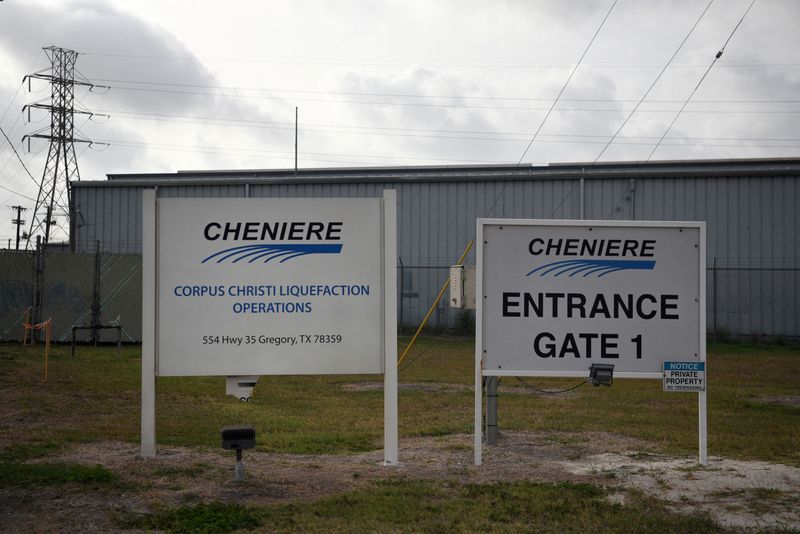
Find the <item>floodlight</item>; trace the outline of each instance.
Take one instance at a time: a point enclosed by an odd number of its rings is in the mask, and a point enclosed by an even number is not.
[[[251,425],[240,425],[238,426],[229,426],[223,427],[221,431],[222,443],[223,448],[227,450],[236,450],[235,481],[243,481],[245,477],[244,472],[244,467],[242,461],[242,450],[255,447],[255,428]]]
[[[610,364],[591,364],[589,371],[589,379],[594,386],[598,386],[602,385],[609,386],[613,383],[613,375],[614,365]]]

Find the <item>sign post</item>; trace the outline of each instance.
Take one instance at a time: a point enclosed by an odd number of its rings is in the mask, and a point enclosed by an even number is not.
[[[482,377],[500,376],[588,377],[592,363],[613,366],[613,378],[663,378],[665,361],[705,365],[705,222],[667,222],[477,219],[477,291],[475,375],[475,465],[481,465]],[[699,393],[700,463],[707,462],[705,389]]]
[[[144,191],[144,268],[142,404],[142,457],[155,455],[155,376],[351,374],[385,374],[385,464],[397,465],[396,272],[396,192],[385,190],[383,198],[295,199],[273,198],[256,199],[156,198],[154,191]]]

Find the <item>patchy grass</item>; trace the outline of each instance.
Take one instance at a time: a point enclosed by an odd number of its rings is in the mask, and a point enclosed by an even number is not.
[[[150,516],[122,516],[117,522],[125,528],[163,529],[179,532],[226,532],[237,529],[257,528],[271,532],[585,532],[599,529],[609,533],[669,532],[676,533],[723,533],[729,531],[716,525],[705,514],[675,515],[658,502],[639,495],[632,495],[629,503],[624,506],[610,503],[605,490],[590,484],[501,483],[488,485],[463,485],[453,482],[431,482],[393,480],[376,483],[369,488],[311,502],[285,504],[259,508],[217,503],[165,510]]]
[[[48,442],[34,442],[21,445],[12,445],[0,451],[0,462],[22,462],[31,459],[47,457],[57,452],[61,449],[61,445],[55,442],[50,441]]]
[[[745,508],[751,513],[758,515],[762,515],[772,512],[775,507],[784,507],[797,509],[800,505],[800,495],[793,492],[789,492],[772,488],[745,488],[747,489],[723,490],[711,493],[711,496],[722,500],[733,499],[743,504],[736,506],[736,509]]]
[[[765,402],[761,399],[798,395],[797,386],[800,381],[800,346],[709,345],[708,362],[709,454],[742,459],[758,459],[800,466],[800,432],[796,423],[800,410],[797,406]],[[606,431],[641,439],[651,443],[660,452],[691,456],[697,452],[697,395],[689,393],[669,393],[661,391],[660,380],[620,380],[610,388],[597,388],[587,385],[565,395],[538,395],[522,388],[502,389],[498,399],[500,428],[559,432]],[[429,372],[437,377],[446,376],[453,382],[469,383],[473,381],[473,344],[464,341],[440,340],[400,375],[401,381],[423,381]],[[449,433],[461,424],[468,432],[472,405],[453,404],[458,394],[430,396],[431,411],[452,413],[446,420],[435,421],[436,414],[425,413],[422,417],[432,420]],[[580,383],[580,379],[527,378],[529,382],[548,390],[564,389]],[[403,403],[409,401],[410,393],[401,393],[401,422],[405,416]],[[503,378],[503,386],[518,386],[518,382],[512,378]],[[422,340],[409,357],[425,349],[427,340]],[[444,366],[450,371],[439,371]]]
[[[119,482],[118,476],[111,471],[100,466],[89,467],[77,464],[72,464],[60,463],[0,463],[0,485],[7,486],[27,487],[34,486],[56,486],[73,483],[94,488],[113,485]]]
[[[169,466],[157,468],[153,470],[153,475],[159,477],[175,477],[179,476],[192,477],[197,477],[214,468],[211,465],[203,463],[196,463],[192,465],[184,467],[174,466]]]
[[[238,530],[255,528],[261,525],[261,520],[257,511],[237,504],[209,503],[167,510],[151,515],[126,515],[118,517],[118,523],[125,528],[145,529],[154,531],[163,530],[179,533],[201,533],[205,534],[224,533]]]
[[[308,454],[345,454],[375,450],[382,446],[383,392],[379,389],[345,391],[344,384],[382,381],[378,376],[271,377],[262,377],[248,404],[224,395],[225,381],[223,377],[166,377],[157,379],[157,426],[159,443],[195,447],[219,448],[219,428],[229,424],[254,423],[258,432],[258,448],[263,451]],[[47,452],[47,444],[65,444],[101,440],[139,441],[140,347],[126,346],[118,360],[112,347],[81,347],[76,357],[70,357],[66,346],[52,350],[48,383],[42,383],[42,349],[8,344],[0,346],[0,404],[4,411],[0,432],[18,440],[16,447],[31,443]],[[800,432],[797,428],[799,407],[761,401],[765,399],[796,395],[800,376],[800,347],[719,345],[710,347],[708,361],[709,453],[733,458],[768,460],[800,466]],[[552,432],[562,435],[591,431],[607,431],[649,442],[653,451],[694,456],[697,446],[697,395],[662,392],[658,380],[617,380],[611,388],[582,387],[566,395],[540,395],[523,388],[502,388],[499,400],[499,422],[502,429]],[[401,436],[438,436],[472,432],[473,394],[470,387],[427,391],[412,388],[399,392]],[[472,384],[474,354],[471,340],[424,336],[409,354],[400,371],[400,383]],[[575,385],[576,379],[527,379],[548,390]],[[24,454],[6,446],[0,455]],[[17,428],[36,428],[35,432],[18,433]],[[503,379],[504,386],[517,385],[513,379]],[[401,338],[401,351],[408,338]]]

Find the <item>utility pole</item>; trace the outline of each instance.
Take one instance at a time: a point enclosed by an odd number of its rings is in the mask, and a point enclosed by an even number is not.
[[[93,143],[89,140],[75,137],[74,132],[74,114],[94,115],[90,111],[74,110],[74,92],[76,85],[91,88],[96,86],[86,79],[75,79],[75,64],[79,53],[72,50],[51,46],[43,48],[51,64],[50,67],[24,77],[23,81],[27,80],[30,89],[31,79],[47,80],[51,85],[50,103],[37,102],[23,107],[23,112],[27,109],[29,118],[31,108],[48,110],[51,120],[49,134],[36,133],[23,136],[23,140],[27,139],[29,148],[31,138],[46,139],[50,141],[49,150],[40,185],[28,234],[26,249],[35,235],[43,235],[42,242],[46,245],[49,241],[52,233],[51,228],[55,223],[53,216],[55,207],[61,209],[70,220],[70,231],[72,224],[70,215],[71,199],[71,181],[80,179],[77,159],[73,143]]]
[[[295,118],[295,142],[294,175],[297,179],[298,161],[298,154],[297,156],[298,148],[298,107],[295,108],[296,113]]]
[[[21,236],[20,231],[21,227],[27,222],[21,218],[23,210],[24,212],[27,208],[20,206],[11,206],[11,210],[12,209],[16,211],[16,217],[12,219],[12,224],[16,226],[16,245],[15,249],[19,251],[20,238]]]

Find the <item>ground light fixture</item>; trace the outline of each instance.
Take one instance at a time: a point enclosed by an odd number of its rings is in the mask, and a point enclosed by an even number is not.
[[[254,447],[256,434],[254,426],[250,425],[238,425],[234,426],[226,426],[221,429],[222,447],[227,450],[236,450],[235,481],[243,481],[245,478],[244,467],[242,461],[242,450]]]
[[[613,375],[614,365],[610,364],[592,364],[589,369],[589,379],[593,386],[598,386],[602,385],[609,386],[613,383]]]

